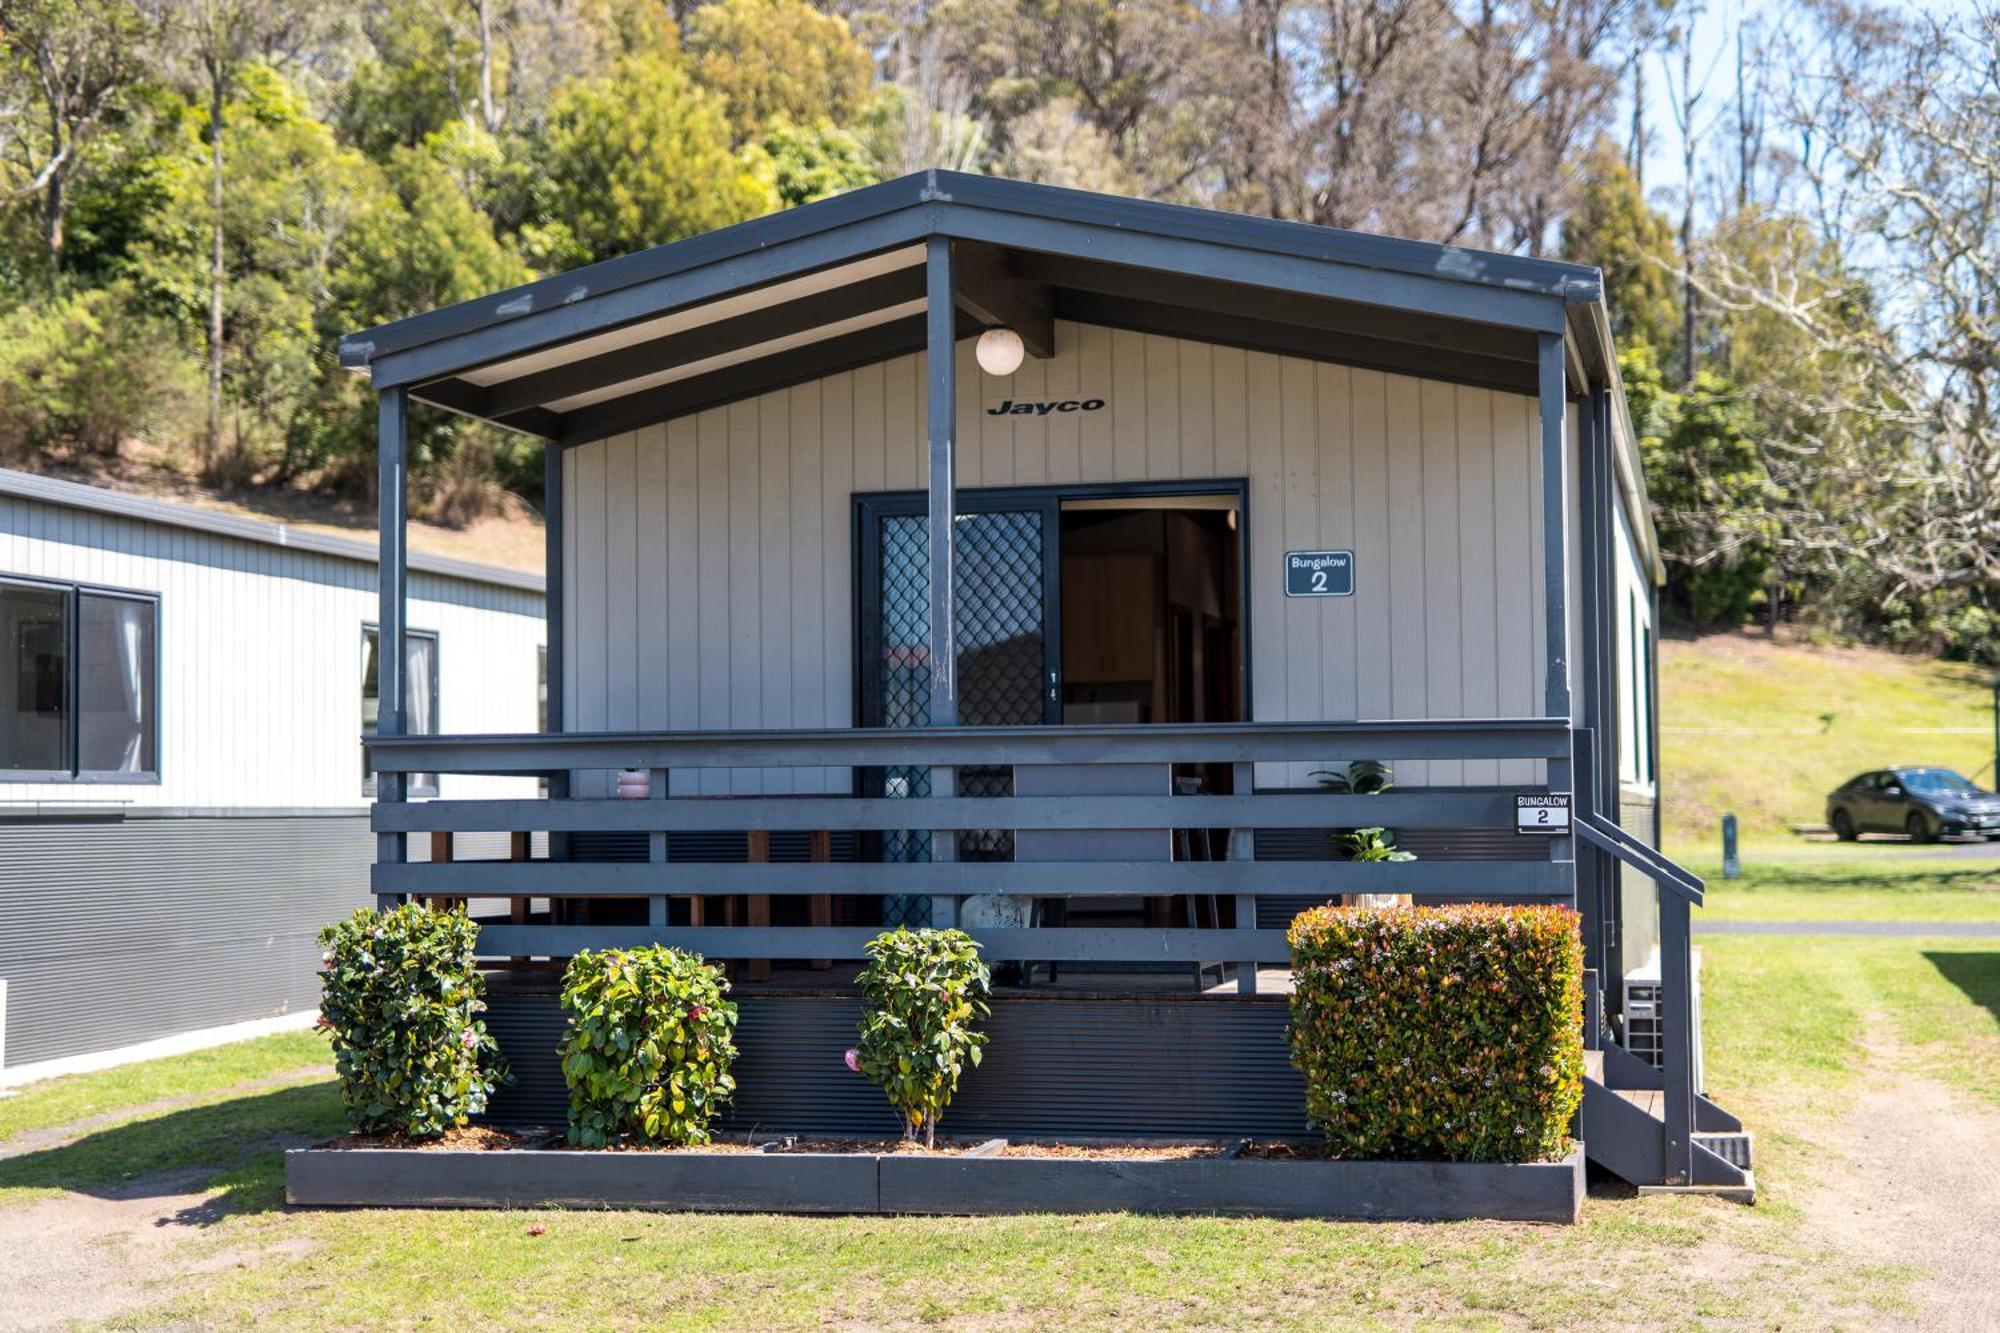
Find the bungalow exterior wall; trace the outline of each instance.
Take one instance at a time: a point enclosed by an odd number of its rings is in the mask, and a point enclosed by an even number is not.
[[[1539,433],[1534,397],[1130,331],[1057,321],[1055,355],[1000,378],[980,372],[967,339],[957,344],[959,487],[1248,478],[1250,708],[1255,721],[1504,717],[1542,713],[1544,640]],[[564,460],[565,718],[573,731],[849,727],[855,721],[852,495],[926,486],[923,354],[873,364],[566,450]],[[1282,552],[1323,547],[1355,550],[1357,596],[1290,600],[1282,594]],[[716,770],[673,774],[675,795],[848,790],[848,769],[815,774]],[[1534,760],[1399,764],[1399,783],[1453,785],[1537,781]],[[1103,398],[1102,410],[992,416],[1002,401]],[[1310,764],[1261,764],[1258,785],[1309,785]]]

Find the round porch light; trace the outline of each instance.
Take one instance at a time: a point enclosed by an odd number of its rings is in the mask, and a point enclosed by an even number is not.
[[[1024,356],[1024,344],[1019,334],[1009,328],[1002,327],[988,330],[981,334],[976,345],[976,359],[982,370],[991,376],[1002,377],[1012,375],[1021,367]]]

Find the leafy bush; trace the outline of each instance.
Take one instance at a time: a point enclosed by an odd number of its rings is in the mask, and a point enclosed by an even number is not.
[[[1347,860],[1358,862],[1408,862],[1417,859],[1414,853],[1398,848],[1393,833],[1379,826],[1351,830],[1339,838]]]
[[[436,1137],[483,1111],[495,1086],[507,1076],[496,1043],[476,1015],[484,1010],[484,980],[474,964],[478,926],[461,911],[438,911],[412,902],[382,914],[365,908],[323,930],[321,1026],[330,1030],[344,1105],[353,1128],[362,1133],[401,1133],[414,1137]]]
[[[55,446],[113,455],[126,438],[176,426],[191,389],[187,367],[174,353],[171,337],[156,321],[142,317],[119,290],[101,289],[14,312],[11,336],[0,342],[0,460],[16,460]]]
[[[1582,953],[1576,912],[1556,907],[1452,906],[1389,909],[1315,908],[1296,917],[1289,930],[1295,985],[1290,1036],[1293,1063],[1305,1078],[1308,1114],[1341,1157],[1478,1161],[1541,1160],[1560,1156],[1582,1093]]]
[[[856,980],[869,1004],[860,1025],[860,1045],[850,1056],[850,1065],[881,1087],[903,1120],[905,1137],[914,1140],[920,1130],[927,1146],[934,1146],[937,1121],[952,1098],[967,1062],[976,1067],[988,1037],[973,1027],[974,1020],[987,1015],[990,979],[972,938],[959,930],[898,930],[877,935],[865,948],[869,961]]]
[[[625,1138],[686,1145],[710,1142],[710,1123],[736,1087],[729,1070],[738,1052],[732,1040],[737,1014],[720,967],[706,963],[700,955],[656,945],[637,949],[578,953],[567,966],[560,998],[570,1022],[561,1050],[563,1072],[570,1091],[569,1138],[579,1146],[600,1147]]]

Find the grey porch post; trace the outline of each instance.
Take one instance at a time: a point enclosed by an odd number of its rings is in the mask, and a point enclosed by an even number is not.
[[[1565,595],[1567,567],[1566,535],[1567,509],[1565,428],[1567,403],[1563,337],[1556,333],[1540,334],[1538,391],[1541,449],[1546,638],[1545,716],[1569,719],[1571,710],[1568,680],[1568,622]]]
[[[378,701],[377,734],[388,737],[405,732],[407,608],[407,393],[401,386],[383,390],[378,397],[378,593],[379,597],[377,645]],[[406,834],[378,833],[377,862],[398,864],[406,859]],[[377,802],[402,802],[406,796],[406,777],[399,773],[379,773],[376,778]],[[377,906],[393,905],[394,895],[381,895]]]
[[[958,719],[954,606],[956,479],[955,444],[956,386],[955,363],[955,287],[950,239],[934,235],[928,239],[926,260],[928,504],[930,671],[929,722],[931,726],[956,727]],[[955,860],[955,832],[939,830],[931,834],[931,856],[934,861]],[[937,898],[932,903],[932,924],[942,927],[957,926],[957,902],[951,898]],[[955,772],[947,767],[934,767],[930,773],[931,794],[942,797],[955,795]]]

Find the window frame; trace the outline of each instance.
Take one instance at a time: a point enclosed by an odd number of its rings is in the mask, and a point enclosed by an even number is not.
[[[405,638],[424,638],[432,642],[430,676],[433,730],[423,734],[441,735],[441,634],[438,630],[405,627]],[[411,781],[405,796],[431,798],[439,795],[439,775],[429,774],[430,782],[424,786]],[[373,770],[366,770],[362,782],[362,798],[371,801],[378,799],[378,785]],[[367,620],[362,623],[361,635],[364,652],[370,635],[375,635],[379,659],[381,634],[378,621]],[[365,689],[365,669],[359,687]],[[364,769],[367,763],[365,744],[363,750]],[[357,689],[357,700],[361,697]]]
[[[64,698],[64,725],[70,762],[68,769],[15,769],[0,767],[0,783],[156,786],[163,782],[164,736],[161,718],[164,700],[163,670],[165,634],[162,594],[156,591],[0,572],[0,587],[18,587],[61,594],[64,603],[66,664]],[[151,667],[154,706],[149,724],[154,765],[150,771],[93,770],[81,768],[81,598],[89,595],[147,603],[153,613],[153,651]]]

